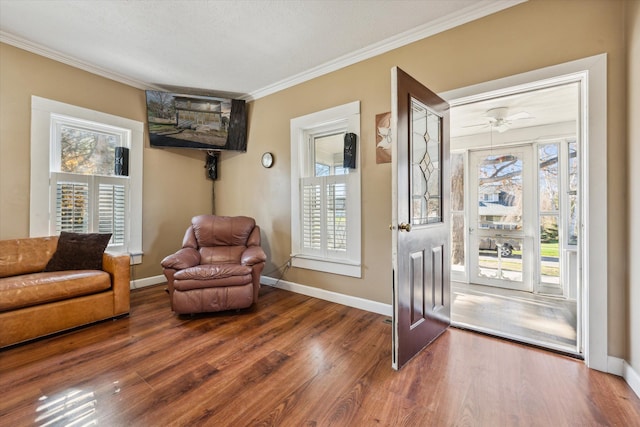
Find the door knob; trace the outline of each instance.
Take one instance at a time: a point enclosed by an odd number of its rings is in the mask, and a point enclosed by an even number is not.
[[[398,227],[400,230],[404,230],[408,232],[411,231],[411,224],[405,223],[400,223]]]

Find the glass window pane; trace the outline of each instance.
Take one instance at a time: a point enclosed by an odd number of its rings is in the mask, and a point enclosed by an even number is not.
[[[540,279],[541,283],[545,283],[560,284],[560,249],[558,235],[558,215],[542,215],[540,218],[540,250],[539,263]]]
[[[67,125],[61,125],[59,138],[61,151],[60,164],[60,171],[65,172],[81,174],[100,175],[114,175],[115,159],[115,147],[121,145],[120,137],[117,135],[100,132]]]
[[[541,212],[557,212],[559,209],[559,169],[558,160],[559,144],[545,144],[538,147],[539,159],[539,166],[538,170],[539,178],[539,207]]]
[[[344,137],[345,133],[340,133],[313,138],[313,148],[315,171],[315,177],[323,176],[344,175],[349,173],[349,169],[343,167],[344,157]]]
[[[464,155],[461,153],[452,153],[450,158],[451,166],[451,208],[452,212],[464,211]]]
[[[578,193],[579,182],[578,165],[577,142],[573,141],[568,144],[569,182],[568,205],[567,226],[567,245],[577,245],[578,241],[579,231]]]
[[[464,249],[465,237],[464,214],[463,212],[452,213],[451,230],[451,265],[453,270],[458,271],[464,271],[465,267],[465,253]]]

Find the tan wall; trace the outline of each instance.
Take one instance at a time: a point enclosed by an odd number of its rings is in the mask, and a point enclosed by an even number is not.
[[[374,115],[390,110],[390,68],[398,65],[437,92],[441,92],[602,53],[608,53],[608,89],[609,247],[609,352],[615,356],[624,357],[626,340],[625,309],[625,281],[626,209],[624,191],[626,185],[625,158],[625,67],[623,2],[606,0],[566,1],[532,0],[507,10],[255,101],[251,105],[252,118],[248,154],[224,159],[221,168],[222,179],[215,184],[218,212],[230,214],[239,211],[255,216],[265,231],[271,263],[265,270],[270,271],[287,260],[290,253],[289,123],[292,118],[355,100],[361,100],[361,138],[363,197],[363,279],[354,279],[294,268],[285,274],[286,280],[387,303],[391,303],[391,243],[388,228],[391,217],[391,170],[389,165],[375,164]],[[276,163],[271,170],[259,167],[260,154],[265,151],[275,152]],[[258,203],[248,203],[236,194],[249,190]]]
[[[271,261],[264,271],[278,277],[273,270],[288,259],[290,252],[290,188],[289,123],[292,118],[355,100],[361,100],[361,117],[363,264],[363,280],[297,269],[287,271],[286,280],[386,303],[391,303],[391,259],[389,226],[391,215],[391,170],[388,164],[375,164],[374,115],[390,110],[390,68],[397,64],[437,93],[601,53],[608,52],[608,141],[609,289],[609,354],[623,358],[626,351],[627,332],[625,308],[626,282],[626,172],[625,115],[624,0],[532,0],[518,6],[258,100],[250,104],[248,153],[223,153],[220,168],[220,180],[215,183],[216,214],[243,214],[253,216],[262,227],[264,243]],[[143,96],[140,92],[7,47],[2,47],[2,129],[1,211],[0,238],[26,234],[28,230],[28,149],[22,145],[28,141],[28,97],[30,93],[143,120]],[[210,186],[201,177],[203,162],[179,151],[173,152],[145,149],[144,247],[149,253],[137,277],[159,274],[158,261],[181,237],[185,220],[192,214],[209,206]],[[271,150],[275,156],[275,167],[266,170],[260,166],[260,155]],[[10,207],[5,207],[12,194],[24,197]],[[5,65],[5,51],[19,64]],[[6,152],[15,155],[15,162],[4,161]],[[5,102],[5,89],[16,101]],[[5,131],[5,120],[11,120],[11,131]],[[189,191],[163,191],[166,186]],[[16,187],[7,181],[17,175]],[[12,76],[5,76],[5,68],[9,68]],[[171,203],[174,197],[182,199],[177,203]]]
[[[629,292],[627,302],[628,323],[629,327],[628,334],[628,355],[627,360],[636,373],[640,373],[640,309],[640,265],[638,261],[640,257],[640,203],[640,147],[640,100],[640,0],[634,0],[627,3],[628,31],[628,109],[627,114],[628,122],[629,174],[628,178],[629,200],[629,249],[628,253],[629,277]]]
[[[145,99],[144,91],[103,78],[5,44],[0,44],[0,239],[27,237],[29,233],[30,137],[31,96],[35,95],[140,121],[146,122]],[[204,153],[181,150],[167,150],[148,148],[148,140],[145,135],[143,190],[143,264],[132,267],[133,278],[138,279],[162,274],[159,263],[162,258],[178,248],[190,219],[194,213],[211,213],[211,181],[206,180],[204,174]]]

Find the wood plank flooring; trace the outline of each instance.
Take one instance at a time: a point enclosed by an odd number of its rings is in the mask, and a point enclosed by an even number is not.
[[[450,329],[399,372],[391,370],[391,327],[383,316],[264,286],[257,306],[246,311],[184,317],[172,314],[163,285],[132,291],[132,315],[0,352],[0,426],[81,425],[122,426],[532,426],[640,426],[640,400],[621,378],[587,369],[581,361],[462,330]]]

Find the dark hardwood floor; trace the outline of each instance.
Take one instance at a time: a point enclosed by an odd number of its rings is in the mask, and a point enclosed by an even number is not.
[[[172,315],[163,285],[132,291],[132,315],[0,352],[0,426],[63,425],[134,426],[454,426],[640,426],[640,401],[621,378],[587,369],[581,361],[462,330],[450,329],[399,372],[391,370],[391,327],[383,316],[264,286],[257,306],[247,311],[185,317]]]

